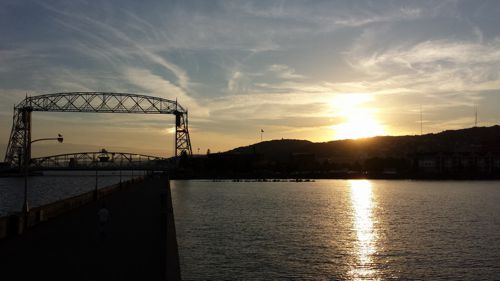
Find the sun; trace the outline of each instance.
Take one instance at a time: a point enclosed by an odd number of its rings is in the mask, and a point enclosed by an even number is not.
[[[345,116],[345,122],[342,123],[333,127],[335,134],[335,139],[353,139],[371,137],[385,134],[382,126],[381,126],[367,109],[354,109],[350,111],[349,115]]]
[[[377,120],[374,115],[375,109],[364,106],[365,103],[372,100],[371,96],[367,94],[353,94],[335,99],[332,103],[336,110],[336,115],[344,120],[343,122],[337,125],[333,125],[332,128],[335,134],[335,139],[354,139],[371,137],[375,136],[384,135],[385,131],[382,125]]]

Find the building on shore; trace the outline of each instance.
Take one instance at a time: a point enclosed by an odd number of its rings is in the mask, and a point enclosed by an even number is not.
[[[419,173],[438,174],[476,174],[487,175],[500,173],[500,152],[484,151],[462,151],[460,152],[448,152],[426,153],[417,154],[414,159],[414,166]]]

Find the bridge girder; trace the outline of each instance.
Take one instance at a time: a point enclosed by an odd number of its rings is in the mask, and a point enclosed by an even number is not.
[[[30,168],[36,170],[76,170],[99,169],[155,169],[159,170],[164,169],[171,169],[174,165],[171,159],[155,156],[123,152],[109,152],[105,150],[102,150],[97,152],[85,152],[62,154],[35,158],[31,159]]]
[[[176,122],[175,145],[175,157],[185,153],[192,156],[192,151],[189,134],[188,125],[188,110],[175,101],[162,98],[144,95],[124,93],[96,92],[71,92],[67,93],[58,93],[27,97],[17,105],[14,108],[13,124],[7,149],[4,160],[12,165],[21,167],[28,164],[25,159],[30,159],[31,149],[31,116],[33,111],[58,112],[114,113],[153,114],[171,114],[175,115]]]

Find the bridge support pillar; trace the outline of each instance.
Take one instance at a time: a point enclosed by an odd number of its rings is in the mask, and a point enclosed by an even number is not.
[[[29,160],[31,156],[31,123],[32,109],[28,106],[23,106],[25,107],[15,108],[14,111],[13,124],[6,154],[6,162],[10,162],[14,166],[18,168],[20,173],[24,172],[24,168],[29,164]]]
[[[188,115],[187,111],[183,112],[175,111],[176,121],[175,145],[175,156],[177,157],[183,154],[192,155],[192,151],[189,134],[188,127]]]

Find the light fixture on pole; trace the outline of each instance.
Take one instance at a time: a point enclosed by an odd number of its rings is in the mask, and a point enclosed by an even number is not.
[[[24,155],[24,197],[22,211],[25,216],[25,226],[27,222],[27,215],[29,211],[28,196],[28,181],[29,165],[31,161],[30,157],[31,145],[32,144],[36,142],[43,141],[55,140],[59,142],[59,143],[63,143],[64,139],[62,135],[58,133],[58,137],[54,138],[43,138],[34,140],[30,142],[26,142],[25,152]]]
[[[104,149],[101,149],[100,153],[95,161],[95,186],[93,194],[94,200],[98,200],[99,196],[98,191],[98,177],[99,163],[101,163],[108,162],[110,158],[107,150],[103,148]]]

